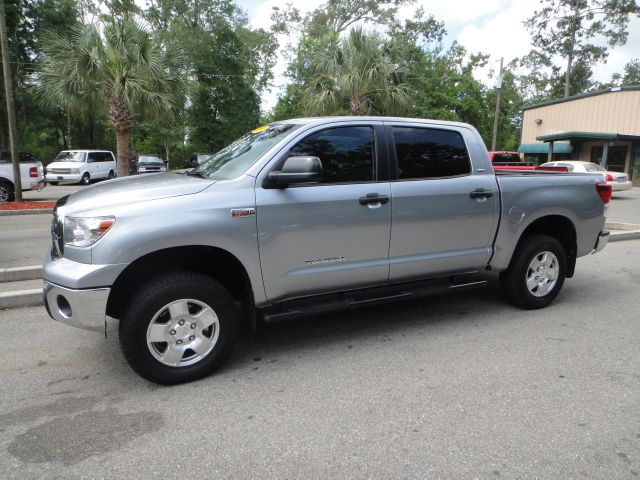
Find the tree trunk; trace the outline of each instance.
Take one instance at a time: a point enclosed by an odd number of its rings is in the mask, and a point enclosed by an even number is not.
[[[565,75],[565,83],[564,96],[565,98],[570,96],[571,78],[571,74],[573,58],[573,53],[571,52],[568,57],[567,62],[567,69]]]
[[[350,114],[353,116],[358,116],[363,115],[362,108],[365,102],[365,96],[360,94],[353,97],[350,102]]]
[[[116,132],[117,148],[117,175],[121,178],[129,175],[129,144],[130,134],[134,124],[134,117],[132,113],[123,101],[108,92],[107,97],[109,108],[109,118]]]
[[[15,201],[22,201],[21,178],[20,171],[19,156],[17,144],[17,138],[15,117],[14,94],[12,83],[12,75],[10,67],[10,57],[5,19],[5,1],[0,1],[0,40],[2,55],[2,64],[4,80],[5,97],[7,109],[7,119],[9,138],[10,156],[12,161],[14,181],[14,191]]]
[[[67,148],[69,149],[73,148],[72,145],[71,124],[71,118],[69,113],[67,110],[66,114],[67,126],[67,136],[66,134],[67,140]]]
[[[129,142],[130,130],[116,130],[117,146],[117,151],[116,155],[117,159],[117,177],[123,177],[128,176],[129,172]]]
[[[580,13],[579,6],[580,4],[577,0],[574,5],[574,16],[571,35],[570,49],[568,53],[567,62],[567,68],[565,76],[565,82],[564,97],[566,98],[570,96],[571,79],[571,75],[573,59],[574,55],[576,38],[576,34],[578,26],[578,17]]]

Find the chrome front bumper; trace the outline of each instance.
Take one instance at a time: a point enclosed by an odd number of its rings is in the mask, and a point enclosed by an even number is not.
[[[51,318],[57,321],[79,328],[99,332],[104,332],[106,327],[106,309],[110,288],[82,289],[69,289],[44,280],[44,305]]]
[[[596,253],[600,251],[605,248],[609,241],[610,237],[610,232],[605,230],[605,231],[600,232],[593,251],[592,252],[592,253]]]

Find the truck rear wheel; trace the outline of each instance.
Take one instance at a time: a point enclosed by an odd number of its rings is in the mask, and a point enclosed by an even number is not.
[[[229,354],[238,334],[240,319],[240,311],[231,295],[214,279],[198,272],[178,272],[163,276],[144,285],[129,301],[119,327],[119,338],[122,351],[131,368],[144,378],[153,382],[163,384],[175,384],[191,381],[210,374]]]
[[[9,182],[5,181],[0,181],[0,203],[11,202],[15,200],[15,193],[13,185]]]
[[[565,280],[567,260],[565,251],[561,243],[553,237],[539,234],[534,234],[523,238],[519,244],[509,267],[500,277],[502,289],[506,296],[512,304],[525,309],[536,309],[545,307],[553,301],[561,289]]]

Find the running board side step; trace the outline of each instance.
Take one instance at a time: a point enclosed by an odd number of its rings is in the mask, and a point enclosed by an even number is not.
[[[275,305],[263,311],[263,319],[265,323],[272,323],[291,318],[308,316],[351,309],[366,306],[389,303],[397,301],[421,298],[453,291],[472,289],[482,287],[489,283],[485,280],[476,280],[463,283],[442,282],[434,284],[421,284],[414,286],[381,287],[368,292],[359,291],[305,298],[301,300],[287,301]]]

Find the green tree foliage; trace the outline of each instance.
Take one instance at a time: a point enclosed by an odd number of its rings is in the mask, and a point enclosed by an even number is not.
[[[394,62],[391,45],[380,36],[374,33],[366,33],[363,29],[356,27],[342,38],[328,34],[319,39],[323,46],[312,49],[313,55],[307,59],[310,66],[309,70],[310,74],[302,89],[303,102],[310,115],[321,115],[341,113],[352,115],[403,115],[410,111],[414,91],[405,79],[407,72],[405,67]]]
[[[603,87],[622,86],[640,86],[640,59],[634,58],[625,64],[622,73],[616,73],[612,75],[611,83],[603,85]]]
[[[53,31],[43,37],[42,54],[38,74],[41,85],[42,98],[51,106],[61,106],[72,112],[84,112],[91,103],[101,101],[116,134],[117,146],[118,176],[127,176],[129,169],[129,137],[139,109],[146,108],[168,115],[174,112],[176,105],[185,104],[186,83],[173,64],[175,59],[170,57],[146,27],[127,16],[121,21],[109,21],[101,32],[97,25],[78,25],[69,36]]]
[[[566,77],[561,68],[554,64],[549,56],[537,50],[533,50],[526,55],[513,60],[508,67],[516,76],[516,82],[524,104],[532,104],[564,97]],[[599,88],[598,84],[592,80],[592,69],[589,63],[579,60],[574,63],[571,73],[569,96],[575,95]]]
[[[9,35],[10,57],[15,95],[16,115],[19,149],[33,152],[37,157],[44,159],[52,158],[67,142],[67,124],[65,112],[58,109],[40,105],[35,99],[36,83],[33,75],[40,57],[41,32],[45,30],[54,30],[67,33],[76,23],[79,15],[76,4],[73,0],[46,0],[26,1],[7,2],[7,26]],[[6,104],[3,89],[0,93],[0,147],[6,147],[7,141]]]
[[[245,132],[258,124],[260,116],[260,95],[272,78],[272,70],[275,60],[276,45],[273,33],[260,29],[250,29],[246,15],[233,2],[228,0],[152,0],[145,14],[146,18],[167,43],[182,52],[186,61],[183,68],[193,81],[194,87],[184,125],[184,135],[189,143],[187,150],[209,152],[217,151]]]
[[[580,62],[583,69],[587,69],[592,65],[606,59],[608,55],[607,47],[626,44],[628,34],[627,28],[630,16],[640,14],[640,9],[635,0],[541,0],[542,8],[536,11],[533,16],[526,21],[525,25],[532,35],[533,44],[547,55],[558,55],[566,61],[564,94],[565,98],[572,93],[571,85],[574,62]],[[606,41],[606,45],[602,45],[602,41]]]

